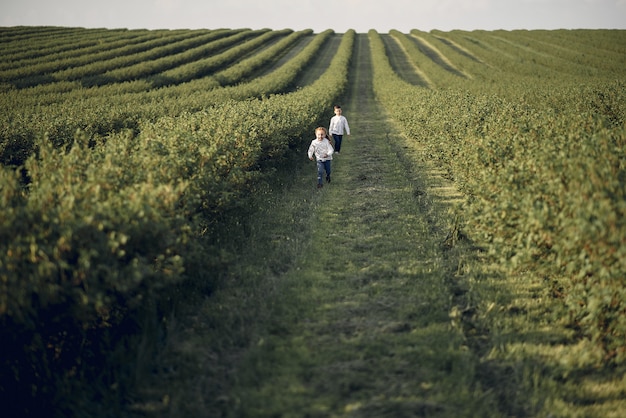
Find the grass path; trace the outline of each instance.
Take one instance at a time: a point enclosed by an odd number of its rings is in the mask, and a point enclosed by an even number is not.
[[[206,275],[218,279],[217,289],[201,284],[184,293],[186,303],[167,319],[163,345],[155,358],[139,359],[138,384],[128,398],[127,417],[495,417],[512,416],[559,417],[623,417],[625,385],[623,369],[597,371],[585,366],[576,341],[559,321],[560,307],[554,303],[544,279],[529,272],[508,278],[478,255],[466,240],[451,248],[446,244],[455,226],[448,207],[460,197],[437,170],[422,159],[416,145],[398,133],[387,112],[375,101],[367,34],[358,34],[348,90],[341,103],[353,131],[333,163],[333,182],[317,191],[315,167],[305,156],[310,139],[304,138],[287,165],[255,190],[250,221],[229,226],[230,237],[224,243],[224,268]],[[398,66],[398,72],[411,70],[408,66]]]
[[[265,193],[259,190],[260,209],[246,234],[249,244],[224,280],[224,288],[207,298],[194,301],[180,316],[180,323],[172,324],[158,379],[144,388],[143,399],[154,398],[134,407],[158,416],[294,417],[400,417],[499,416],[491,392],[482,390],[476,379],[476,358],[464,343],[462,332],[453,326],[449,315],[455,298],[450,276],[456,266],[442,246],[446,230],[442,228],[445,206],[425,199],[439,192],[409,157],[410,152],[373,97],[367,35],[358,35],[350,88],[343,105],[354,135],[344,138],[342,153],[334,158],[332,183],[317,191],[314,164],[308,162],[295,165],[288,178],[278,177]],[[304,162],[306,145],[299,151]]]
[[[285,326],[266,335],[246,354],[236,395],[239,416],[424,416],[475,416],[476,408],[481,408],[473,381],[473,360],[463,345],[462,335],[450,326],[449,313],[451,298],[446,279],[449,270],[442,253],[441,236],[434,235],[428,219],[420,212],[419,196],[413,174],[398,152],[398,135],[386,121],[386,116],[375,102],[371,89],[370,70],[355,68],[352,74],[352,88],[345,106],[355,133],[344,139],[343,152],[333,160],[333,182],[320,191],[315,190],[313,167],[308,182],[315,204],[308,216],[311,223],[310,245],[293,268],[280,278],[288,290],[288,324],[283,317],[273,318]],[[367,43],[360,42],[357,65],[368,65]]]

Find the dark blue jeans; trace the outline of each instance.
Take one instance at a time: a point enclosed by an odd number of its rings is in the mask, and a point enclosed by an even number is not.
[[[326,176],[329,177],[331,173],[331,160],[328,160],[324,161],[318,160],[317,162],[318,180],[318,184],[323,184],[323,175],[324,171],[326,172]]]
[[[342,140],[343,135],[333,134],[332,134],[334,142],[334,151],[336,152],[340,152]]]

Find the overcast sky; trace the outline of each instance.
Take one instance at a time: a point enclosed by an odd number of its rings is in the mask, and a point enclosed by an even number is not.
[[[0,0],[0,26],[35,26],[44,25],[95,28],[166,29],[268,28],[276,30],[287,28],[296,30],[309,29],[319,32],[329,28],[341,33],[352,28],[361,34],[372,28],[384,34],[393,28],[406,33],[412,29],[449,31],[455,29],[469,30],[522,29],[626,29],[626,0],[219,0]]]

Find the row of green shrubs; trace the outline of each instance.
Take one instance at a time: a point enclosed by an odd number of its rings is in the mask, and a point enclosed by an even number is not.
[[[144,80],[128,81],[98,88],[79,88],[73,83],[56,83],[51,91],[45,86],[22,90],[9,90],[0,96],[0,163],[14,166],[21,165],[32,152],[36,137],[45,135],[58,146],[71,143],[75,133],[79,130],[91,137],[104,136],[127,129],[138,132],[140,123],[155,120],[163,116],[176,116],[185,112],[193,112],[203,109],[208,105],[233,99],[239,100],[282,92],[291,86],[295,78],[313,58],[315,54],[328,39],[332,31],[326,31],[317,35],[294,57],[274,72],[250,81],[220,88],[219,78],[235,84],[237,75],[243,78],[252,75],[244,69],[259,65],[256,55],[264,55],[263,52],[249,57],[212,75],[171,87],[150,90],[150,83]],[[68,91],[60,91],[64,85]]]
[[[230,257],[214,238],[227,217],[245,208],[246,197],[257,178],[279,163],[290,147],[311,137],[313,130],[345,87],[355,34],[348,31],[325,74],[313,84],[292,93],[240,101],[229,100],[210,105],[201,110],[135,121],[134,129],[112,129],[109,135],[88,135],[78,130],[71,142],[59,147],[52,137],[35,137],[33,152],[18,169],[5,166],[0,169],[2,216],[0,223],[0,315],[2,352],[0,392],[19,400],[34,399],[58,402],[62,386],[80,376],[89,358],[102,357],[110,361],[102,351],[108,338],[111,344],[132,328],[138,312],[168,298],[175,287],[192,281],[209,290],[219,275],[219,265]],[[32,412],[36,406],[23,401],[20,405]]]
[[[423,145],[425,155],[445,168],[467,197],[467,203],[458,214],[464,219],[463,230],[473,240],[489,249],[489,253],[510,275],[528,269],[546,278],[546,286],[557,281],[561,289],[562,302],[567,308],[569,325],[580,331],[579,335],[592,341],[606,363],[623,363],[626,359],[626,204],[626,84],[609,76],[602,78],[541,79],[509,74],[507,84],[464,80],[453,86],[432,90],[409,85],[393,72],[386,59],[383,45],[377,32],[369,32],[375,60],[375,91],[409,137]],[[484,64],[484,72],[473,75],[475,80],[488,80],[493,69]],[[531,73],[530,68],[522,68],[519,73]]]

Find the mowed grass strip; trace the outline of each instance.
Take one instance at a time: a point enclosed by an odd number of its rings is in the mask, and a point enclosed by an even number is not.
[[[351,112],[353,121],[359,120],[359,134],[344,138],[342,153],[334,158],[332,182],[319,191],[315,189],[315,166],[311,163],[309,179],[304,182],[310,190],[312,204],[310,212],[299,215],[309,220],[310,243],[290,270],[281,276],[279,297],[273,300],[276,316],[267,317],[266,331],[245,353],[237,370],[237,383],[230,394],[235,416],[278,416],[291,417],[314,416],[497,416],[493,400],[474,382],[476,361],[464,345],[462,334],[451,326],[449,315],[452,297],[446,283],[446,276],[450,270],[441,248],[441,241],[435,237],[416,200],[413,184],[403,161],[397,157],[394,135],[373,102],[366,114]]]
[[[492,392],[482,388],[477,377],[477,358],[465,345],[463,334],[449,316],[456,299],[450,286],[450,275],[456,268],[441,246],[446,232],[433,226],[433,221],[444,215],[445,205],[424,205],[423,194],[428,187],[403,151],[404,143],[388,122],[385,113],[372,97],[367,37],[359,37],[348,101],[343,104],[353,131],[334,160],[332,182],[316,190],[316,166],[305,158],[309,140],[305,137],[292,165],[254,193],[258,202],[249,226],[233,231],[247,240],[240,250],[241,257],[231,263],[221,287],[207,297],[189,301],[187,309],[181,309],[178,323],[172,323],[154,380],[145,385],[134,408],[149,416],[306,417],[420,417],[480,417],[500,416]]]

